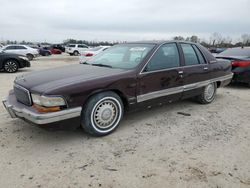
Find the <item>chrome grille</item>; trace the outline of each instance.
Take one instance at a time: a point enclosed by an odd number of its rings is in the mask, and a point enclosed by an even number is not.
[[[30,94],[30,92],[26,89],[18,85],[14,85],[14,91],[17,101],[26,105],[31,106],[32,104]]]

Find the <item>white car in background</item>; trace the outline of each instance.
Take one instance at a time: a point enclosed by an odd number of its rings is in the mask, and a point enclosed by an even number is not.
[[[65,52],[71,55],[77,56],[85,51],[89,49],[89,47],[87,45],[83,44],[70,44],[65,47]]]
[[[39,51],[36,49],[30,47],[26,45],[7,45],[2,48],[2,52],[3,51],[7,53],[10,53],[15,54],[22,55],[27,57],[29,61],[33,60],[34,58],[39,56]]]
[[[79,58],[80,63],[83,63],[90,59],[94,56],[105,50],[109,48],[111,46],[97,46],[99,47],[90,48],[89,50],[85,51],[82,53],[81,54]]]

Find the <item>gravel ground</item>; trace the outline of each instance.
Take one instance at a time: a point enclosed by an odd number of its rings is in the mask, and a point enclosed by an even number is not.
[[[0,170],[0,187],[84,187],[126,187],[130,188],[139,187],[210,187],[215,188],[234,187],[250,187],[250,118],[249,114],[250,104],[250,89],[244,86],[230,86],[218,90],[217,97],[213,103],[208,105],[200,105],[189,100],[181,101],[168,105],[126,115],[120,126],[113,134],[99,138],[94,138],[87,135],[80,129],[74,130],[55,129],[47,130],[29,124],[19,119],[11,119],[4,109],[3,105],[0,105]],[[48,57],[40,57],[32,62],[32,67],[21,70],[14,74],[0,73],[0,98],[3,99],[11,88],[15,76],[33,71],[59,66],[78,63],[77,57],[71,57],[66,55]]]

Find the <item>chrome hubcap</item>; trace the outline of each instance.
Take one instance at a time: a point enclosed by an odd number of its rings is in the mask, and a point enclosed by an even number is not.
[[[98,104],[94,110],[93,118],[95,125],[99,127],[100,128],[105,129],[110,127],[114,124],[118,117],[118,107],[116,103],[114,101],[110,100],[104,100]]]
[[[206,85],[204,96],[207,101],[211,100],[211,98],[212,100],[215,92],[215,85],[212,83],[210,84],[207,86]]]
[[[5,63],[4,68],[7,72],[15,72],[17,69],[18,68],[16,63],[12,61],[9,61]]]

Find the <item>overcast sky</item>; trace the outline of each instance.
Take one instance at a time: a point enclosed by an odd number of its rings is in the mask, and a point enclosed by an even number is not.
[[[202,38],[208,39],[214,31],[223,34],[223,36],[229,36],[236,40],[244,33],[250,33],[250,0],[88,0],[0,0],[0,40],[14,40],[58,42],[68,38],[92,40],[100,41],[105,40],[110,41],[168,39],[176,35],[180,35],[187,36],[195,34]]]

